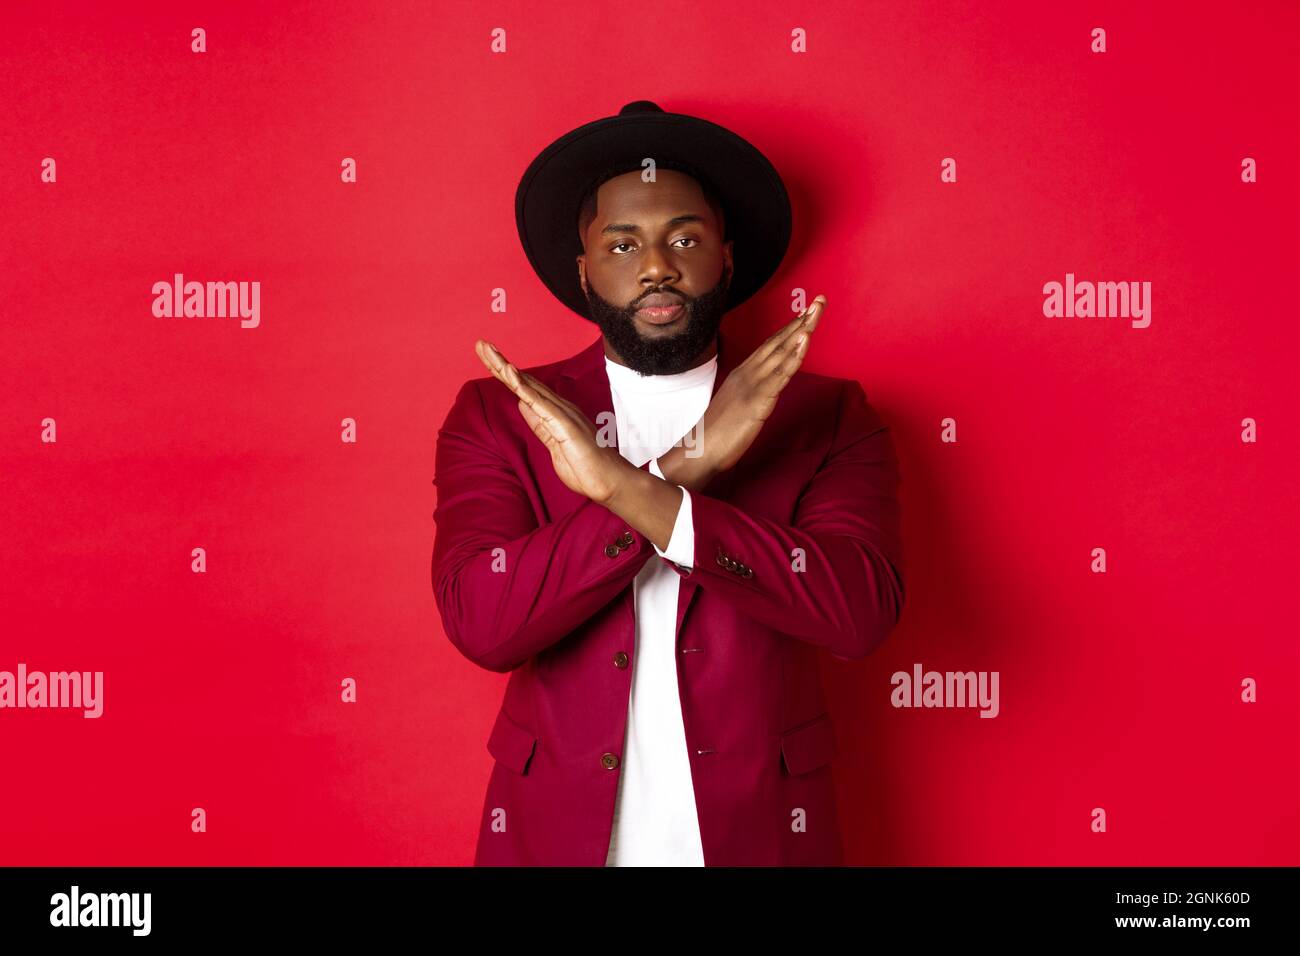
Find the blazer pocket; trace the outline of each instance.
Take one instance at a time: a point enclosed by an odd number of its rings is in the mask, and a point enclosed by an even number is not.
[[[537,740],[535,735],[510,719],[502,708],[487,741],[487,749],[500,764],[515,773],[522,775],[526,774]]]
[[[787,771],[794,775],[806,773],[829,763],[835,754],[835,745],[829,713],[825,713],[781,735],[781,751]]]

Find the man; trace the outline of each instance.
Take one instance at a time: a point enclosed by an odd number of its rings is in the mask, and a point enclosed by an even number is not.
[[[528,167],[515,200],[521,241],[536,272],[564,304],[598,324],[603,336],[569,359],[521,371],[483,339],[475,347],[490,374],[462,386],[438,435],[433,589],[448,638],[471,662],[511,676],[487,745],[496,760],[486,793],[475,865],[835,865],[843,861],[830,763],[836,748],[817,670],[819,648],[845,660],[867,656],[895,626],[904,603],[896,460],[889,434],[857,382],[798,371],[827,300],[823,296],[746,358],[718,332],[723,312],[748,298],[775,272],[789,243],[790,207],[781,178],[757,149],[721,127],[641,101],[559,138]]]

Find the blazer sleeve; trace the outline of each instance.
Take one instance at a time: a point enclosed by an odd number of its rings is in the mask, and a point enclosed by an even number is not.
[[[899,620],[904,602],[904,566],[898,497],[899,470],[889,431],[866,400],[861,384],[851,380],[841,392],[835,433],[827,457],[800,497],[791,526],[750,514],[726,501],[697,492],[691,495],[696,556],[692,580],[729,600],[739,611],[789,636],[826,648],[841,659],[863,659],[886,637]]]
[[[578,628],[629,585],[654,550],[652,541],[630,528],[610,510],[585,498],[574,510],[549,523],[540,525],[520,475],[501,453],[488,422],[478,383],[493,380],[475,378],[463,384],[438,434],[435,465],[437,496],[431,575],[434,596],[448,639],[467,659],[486,669],[499,672],[511,671]]]

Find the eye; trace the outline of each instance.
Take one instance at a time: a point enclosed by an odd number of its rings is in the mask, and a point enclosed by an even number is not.
[[[694,244],[682,248],[693,248],[694,245],[699,245],[701,241],[693,237],[681,237],[673,242],[675,243],[686,242]],[[609,249],[610,252],[618,254],[620,247],[626,246],[631,247],[631,243],[627,241],[622,241]]]

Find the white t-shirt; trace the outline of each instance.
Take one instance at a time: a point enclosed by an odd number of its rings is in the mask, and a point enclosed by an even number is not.
[[[679,693],[677,671],[676,624],[679,575],[658,558],[651,558],[633,580],[636,632],[626,738],[620,762],[620,776],[606,866],[704,866],[704,859]],[[708,407],[717,370],[717,355],[705,363],[678,374],[645,376],[606,357],[621,455],[638,467],[651,460],[650,472],[663,479],[656,461],[693,428]],[[694,544],[690,494],[681,485],[682,499],[668,548],[655,551],[682,567],[694,566]]]

